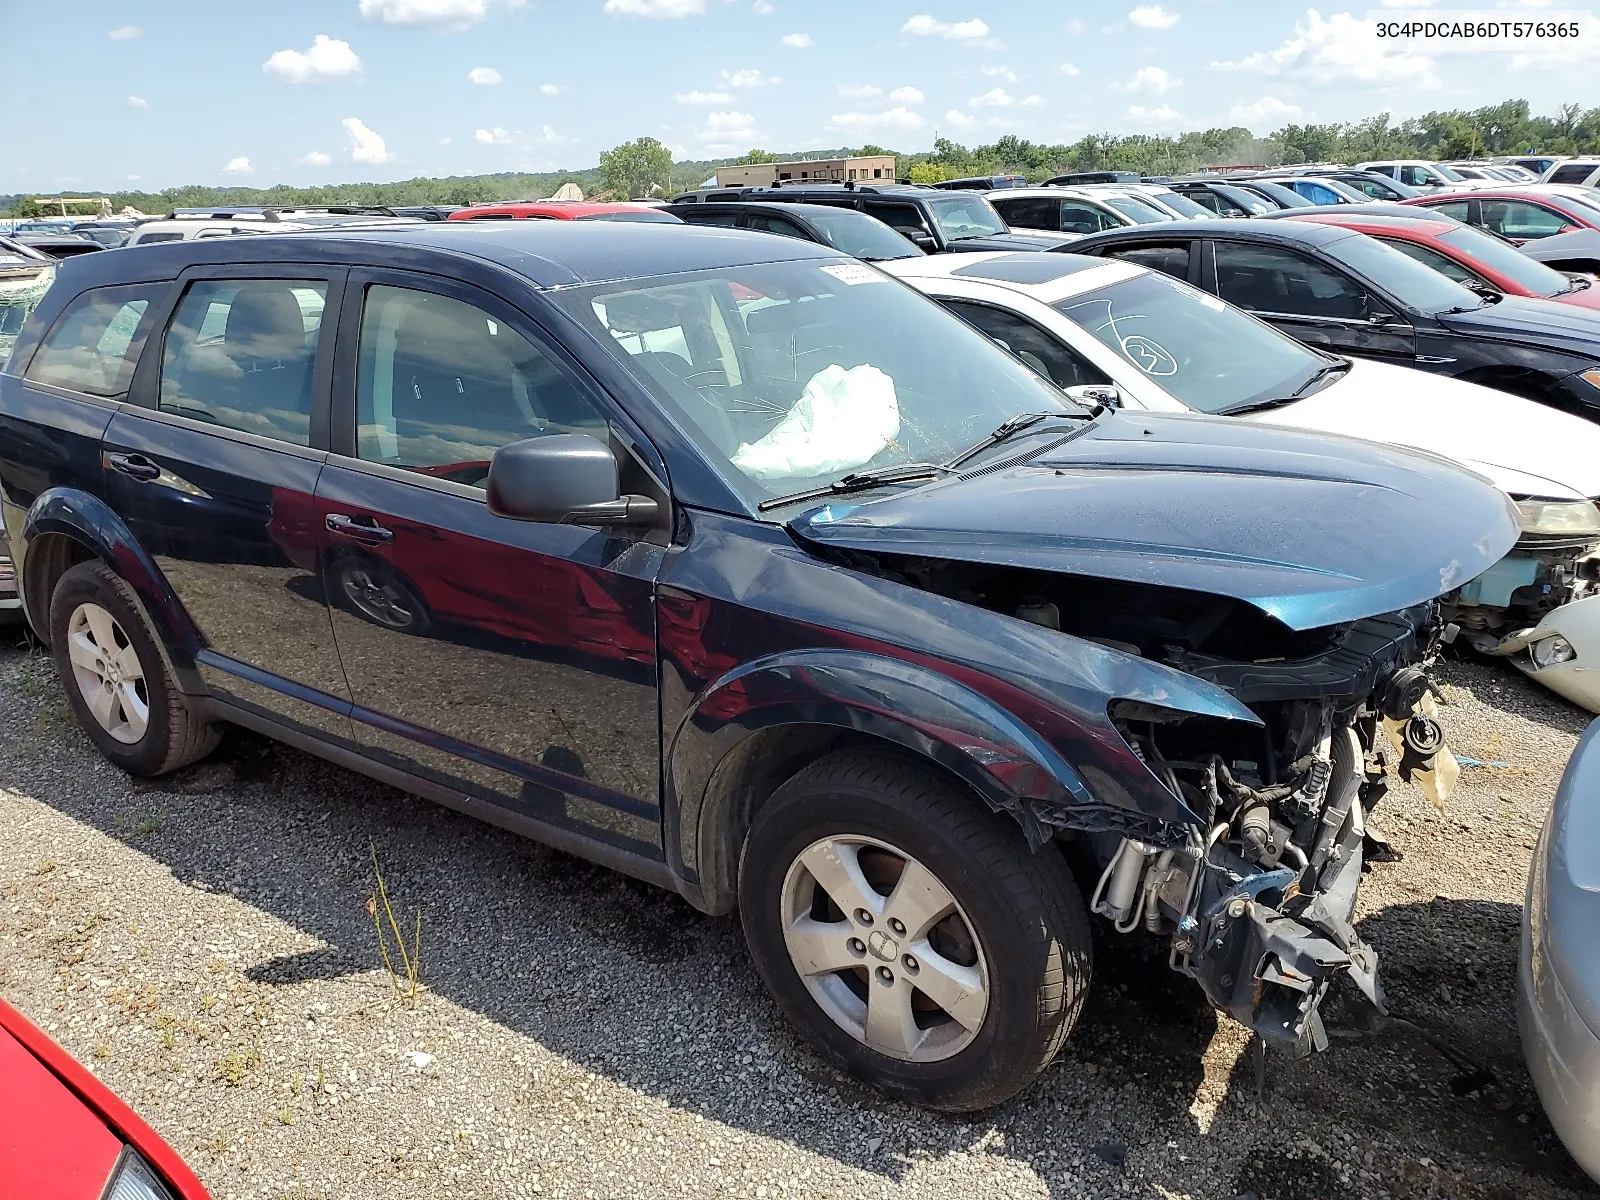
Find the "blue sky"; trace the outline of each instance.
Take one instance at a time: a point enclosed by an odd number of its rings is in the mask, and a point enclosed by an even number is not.
[[[1600,22],[1586,18],[1587,66],[1577,49],[1458,51],[1376,38],[1367,11],[1253,0],[1184,0],[1050,3],[1019,0],[282,0],[215,9],[163,0],[83,0],[66,23],[0,0],[7,130],[0,152],[0,192],[163,187],[186,183],[310,184],[593,165],[600,150],[639,135],[657,136],[681,159],[877,142],[910,150],[929,147],[936,132],[971,145],[1010,132],[1040,141],[1070,141],[1091,132],[1167,132],[1239,123],[1263,133],[1290,121],[1349,120],[1387,109],[1401,116],[1525,97],[1541,112],[1568,100],[1600,105],[1600,75],[1593,67]],[[1502,15],[1556,15],[1547,0],[1486,0]],[[1417,0],[1372,0],[1385,19]]]

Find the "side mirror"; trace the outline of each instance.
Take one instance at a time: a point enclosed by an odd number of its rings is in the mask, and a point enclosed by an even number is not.
[[[936,240],[930,234],[915,234],[908,237],[912,242],[925,252],[930,253],[937,251],[938,247]]]
[[[1088,407],[1101,406],[1110,409],[1118,409],[1124,406],[1118,388],[1108,385],[1072,385],[1062,389],[1067,396]]]
[[[522,440],[502,447],[492,459],[486,484],[489,510],[503,517],[544,523],[613,526],[651,524],[658,517],[658,504],[648,497],[619,495],[618,464],[610,449],[595,438],[581,434],[555,434]]]

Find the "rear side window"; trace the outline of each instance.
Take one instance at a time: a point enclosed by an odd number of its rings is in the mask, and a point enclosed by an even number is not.
[[[1596,169],[1596,163],[1578,163],[1560,166],[1552,173],[1548,182],[1568,184],[1583,184]]]
[[[160,242],[183,240],[184,236],[181,232],[153,232],[140,235],[132,239],[132,244],[152,244]]]
[[[119,397],[126,394],[137,357],[133,350],[140,323],[150,304],[168,287],[164,282],[89,290],[66,307],[34,356],[25,375],[29,380],[101,397]]]
[[[1054,198],[1033,197],[1029,198],[1002,199],[993,203],[1007,224],[1014,227],[1033,229],[1055,230],[1059,229],[1060,201]]]
[[[179,305],[165,336],[158,407],[165,412],[301,446],[308,446],[315,361],[328,285],[325,281],[280,279],[204,280],[191,285]]]
[[[1188,243],[1171,243],[1173,244],[1143,245],[1126,248],[1113,247],[1104,252],[1106,256],[1128,261],[1147,268],[1160,271],[1175,278],[1187,281],[1189,273],[1190,251]]]

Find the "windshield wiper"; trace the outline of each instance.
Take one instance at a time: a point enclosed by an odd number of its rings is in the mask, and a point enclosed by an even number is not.
[[[1015,414],[986,436],[945,462],[943,467],[952,471],[989,448],[1002,443],[1019,433],[1053,417],[1082,420],[1098,416],[1102,409],[1098,407],[1093,413],[1039,412]]]
[[[1248,412],[1262,411],[1295,403],[1304,396],[1310,388],[1319,381],[1336,372],[1344,372],[1350,370],[1350,361],[1341,359],[1316,369],[1291,395],[1248,402],[1218,410],[1218,415],[1235,415]]]
[[[1235,415],[1286,406],[1297,402],[1301,397],[1297,394],[1292,396],[1271,398],[1247,402],[1217,410],[1217,415]]]
[[[852,473],[828,484],[789,495],[772,498],[758,503],[758,511],[764,511],[807,500],[868,490],[887,485],[921,481],[954,472],[950,466],[930,463],[914,463],[884,470]]]

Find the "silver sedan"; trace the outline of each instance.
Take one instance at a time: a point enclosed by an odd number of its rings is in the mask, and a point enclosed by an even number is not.
[[[1527,1065],[1553,1127],[1580,1166],[1600,1182],[1600,940],[1595,931],[1600,928],[1600,722],[1591,723],[1570,760],[1534,854],[1524,915],[1518,993],[1519,1026]]]

